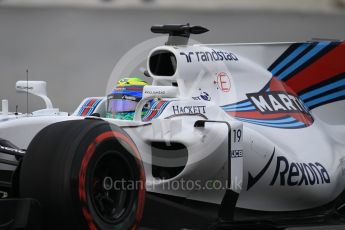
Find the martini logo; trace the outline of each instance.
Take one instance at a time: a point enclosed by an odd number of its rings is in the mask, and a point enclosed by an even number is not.
[[[262,93],[255,93],[247,94],[248,99],[252,102],[259,111],[264,114],[271,113],[271,114],[280,112],[285,113],[302,113],[309,114],[308,110],[298,98],[292,95],[285,92],[264,92]]]
[[[305,106],[304,102],[298,97],[294,91],[293,91],[282,82],[273,77],[263,89],[258,92],[246,94],[247,99],[235,103],[222,106],[222,107],[229,115],[234,117],[241,121],[258,125],[283,129],[294,129],[307,127],[313,124],[314,120],[312,116],[309,112],[309,108]]]
[[[223,92],[229,92],[231,87],[231,84],[229,76],[224,72],[222,72],[217,74],[216,79],[214,82],[215,85],[217,85],[217,89],[221,90]]]

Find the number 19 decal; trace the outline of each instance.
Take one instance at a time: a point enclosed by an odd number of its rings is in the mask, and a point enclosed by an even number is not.
[[[239,142],[241,141],[242,135],[242,130],[240,129],[234,129],[233,131],[234,143]]]

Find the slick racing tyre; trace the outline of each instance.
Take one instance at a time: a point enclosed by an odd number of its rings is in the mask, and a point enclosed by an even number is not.
[[[34,198],[40,202],[43,214],[43,229],[78,229],[103,230],[136,229],[142,216],[145,188],[145,177],[140,155],[135,145],[128,135],[118,127],[103,121],[87,119],[83,120],[67,121],[53,124],[40,131],[31,142],[22,163],[19,179],[19,191],[20,197]]]

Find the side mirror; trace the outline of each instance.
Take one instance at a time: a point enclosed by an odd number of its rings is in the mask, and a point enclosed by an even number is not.
[[[145,86],[143,90],[143,99],[151,97],[158,98],[173,98],[177,97],[178,93],[178,88],[174,86]]]
[[[151,100],[157,98],[174,98],[178,97],[178,88],[174,86],[145,86],[143,90],[143,96],[141,100],[139,102],[136,108],[134,116],[134,120],[137,121],[141,121],[141,112],[143,109],[146,103]]]
[[[47,110],[48,109],[52,109],[53,108],[51,100],[47,97],[47,92],[46,87],[47,83],[44,81],[18,81],[16,84],[16,91],[20,93],[28,93],[39,97],[43,99],[46,105]]]

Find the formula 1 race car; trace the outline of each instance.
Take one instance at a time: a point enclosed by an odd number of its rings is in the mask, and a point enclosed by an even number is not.
[[[235,44],[188,44],[190,35],[208,32],[204,27],[186,25],[152,26],[152,32],[170,35],[167,44],[154,49],[148,54],[146,75],[152,78],[152,85],[144,86],[142,99],[136,104],[133,120],[116,119],[105,116],[109,108],[109,97],[86,98],[71,116],[53,108],[45,90],[45,82],[27,81],[17,82],[16,90],[37,95],[45,100],[47,108],[30,114],[10,113],[4,99],[0,122],[0,228],[9,229],[79,229],[102,230],[146,228],[159,229],[245,229],[258,227],[280,229],[295,226],[342,224],[345,220],[345,65],[345,43],[340,41],[316,40],[299,43]]]

